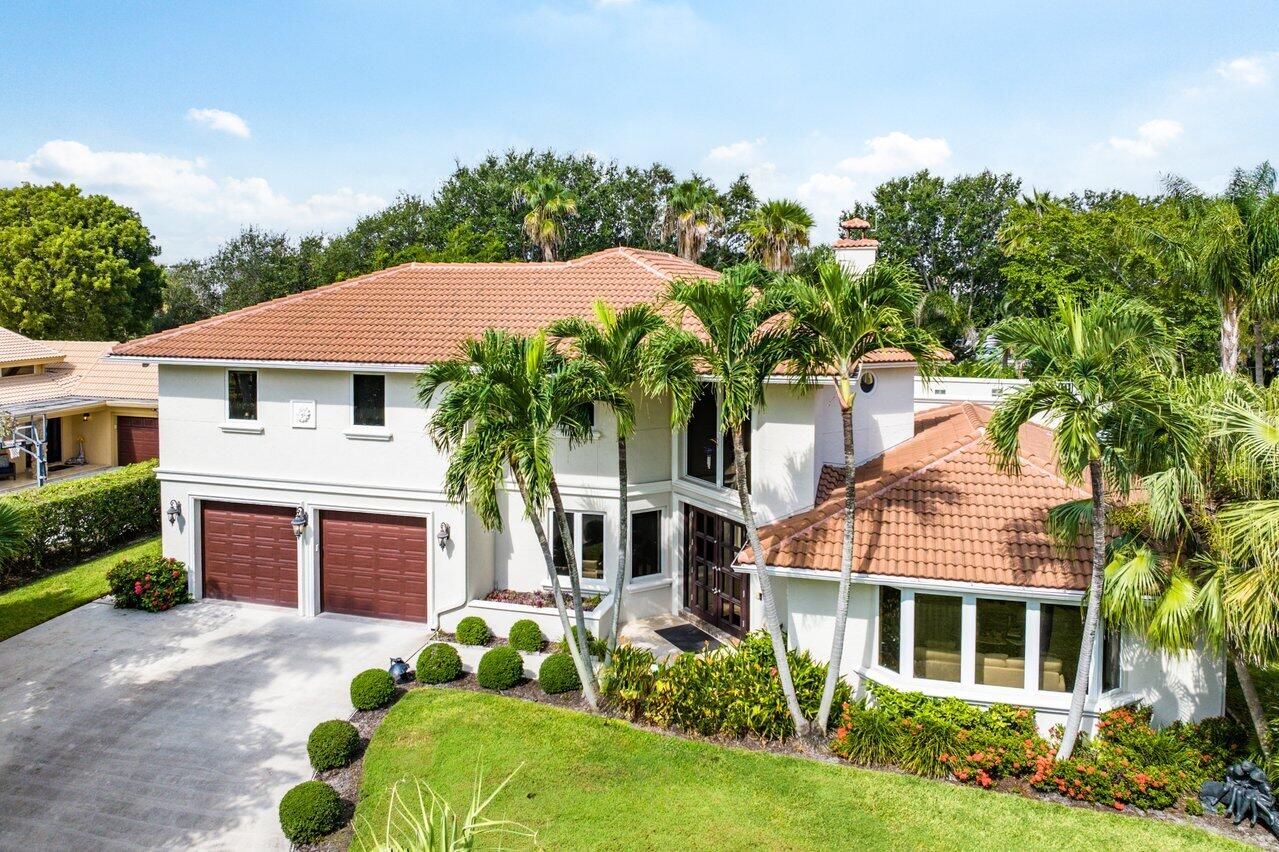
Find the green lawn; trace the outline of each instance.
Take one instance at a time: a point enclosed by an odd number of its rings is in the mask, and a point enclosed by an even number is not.
[[[152,538],[96,558],[76,566],[0,594],[0,640],[6,639],[108,593],[105,573],[121,559],[160,554],[159,538]]]
[[[1232,847],[1230,842],[1194,829],[1138,818],[1056,805],[916,778],[694,742],[638,730],[621,722],[504,697],[457,690],[421,689],[411,692],[391,710],[367,749],[356,825],[381,825],[390,787],[400,778],[419,777],[465,813],[477,767],[485,768],[486,791],[522,763],[526,764],[485,816],[518,820],[539,830],[538,842],[548,849],[881,849],[928,848],[1161,850]]]

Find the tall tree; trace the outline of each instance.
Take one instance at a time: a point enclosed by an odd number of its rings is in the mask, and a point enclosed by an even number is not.
[[[724,223],[724,212],[720,204],[719,196],[712,184],[697,175],[673,186],[667,194],[663,233],[664,237],[675,235],[678,255],[696,263],[705,250],[710,234]]]
[[[1079,734],[1101,610],[1107,550],[1106,492],[1126,493],[1135,474],[1134,459],[1142,457],[1142,446],[1170,441],[1189,444],[1188,429],[1171,410],[1166,372],[1171,367],[1173,351],[1165,327],[1154,311],[1139,303],[1102,297],[1084,308],[1063,300],[1054,319],[1012,318],[995,327],[999,342],[1021,361],[1031,384],[1004,398],[988,422],[987,433],[1002,468],[1019,474],[1020,429],[1034,417],[1043,415],[1053,422],[1056,463],[1066,479],[1086,483],[1091,492],[1090,511],[1092,565],[1078,666],[1059,759],[1069,758]]]
[[[669,393],[672,400],[672,428],[684,428],[692,414],[693,404],[702,393],[714,393],[721,427],[730,435],[739,502],[756,565],[756,579],[762,595],[765,626],[771,638],[779,679],[798,736],[806,736],[810,727],[798,703],[781,626],[778,606],[766,564],[750,493],[743,430],[750,428],[751,411],[765,405],[764,383],[792,353],[789,348],[790,335],[777,326],[785,304],[785,294],[759,265],[749,264],[729,268],[716,280],[673,281],[669,285],[664,300],[676,310],[678,320],[652,337],[644,371],[644,384],[649,393]],[[686,318],[702,333],[684,327]]]
[[[517,186],[514,192],[514,202],[526,209],[523,221],[523,228],[527,237],[539,246],[542,260],[547,262],[556,260],[556,250],[566,239],[565,220],[576,215],[578,210],[577,201],[555,177],[548,175],[540,175]]]
[[[740,228],[747,237],[746,250],[749,255],[760,262],[771,271],[791,271],[793,264],[793,253],[796,248],[807,246],[810,240],[809,232],[815,223],[811,215],[799,202],[783,199],[764,202],[741,223]]]
[[[578,318],[568,318],[551,324],[548,330],[551,335],[570,340],[577,355],[594,361],[602,374],[604,397],[594,400],[607,406],[613,414],[616,432],[618,467],[618,514],[619,536],[616,568],[612,585],[613,605],[608,643],[608,658],[616,646],[627,576],[630,517],[629,508],[628,441],[635,425],[632,394],[641,371],[648,338],[665,325],[651,305],[641,303],[618,311],[601,301],[594,304],[594,321]]]
[[[427,429],[435,445],[451,455],[445,476],[445,493],[450,501],[472,505],[481,521],[490,529],[501,529],[502,521],[497,491],[505,485],[506,470],[511,472],[540,545],[566,640],[573,634],[549,538],[542,520],[548,499],[552,499],[564,542],[570,541],[553,467],[553,453],[557,434],[566,435],[572,445],[592,438],[592,428],[581,407],[601,394],[602,377],[595,363],[587,359],[563,359],[548,343],[544,334],[526,337],[489,329],[479,338],[463,343],[460,357],[426,367],[418,378],[418,399],[428,410],[435,404]],[[576,641],[567,641],[589,705],[597,706],[594,673],[587,643],[575,555],[572,547],[565,547],[578,627]]]
[[[37,338],[98,339],[128,338],[146,330],[161,300],[162,273],[153,260],[160,252],[136,213],[102,195],[82,195],[78,187],[55,183],[47,186],[25,185],[0,189],[0,326]]]
[[[915,358],[920,374],[930,375],[939,345],[933,336],[917,327],[913,319],[923,292],[909,266],[881,261],[855,275],[833,260],[818,266],[816,280],[811,282],[795,277],[788,280],[788,326],[795,339],[796,360],[806,381],[818,377],[832,380],[841,410],[844,458],[844,524],[840,578],[830,662],[815,725],[816,732],[826,731],[841,667],[851,587],[856,515],[856,483],[854,413],[861,362],[868,354],[884,347],[902,348]]]
[[[1265,385],[1264,356],[1264,330],[1267,322],[1279,316],[1279,196],[1276,192],[1276,171],[1267,161],[1251,170],[1236,169],[1224,195],[1235,206],[1246,233],[1248,272],[1251,280],[1246,311],[1252,327],[1254,382],[1259,386]]]

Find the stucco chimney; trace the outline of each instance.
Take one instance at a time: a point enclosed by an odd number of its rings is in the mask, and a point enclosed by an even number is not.
[[[832,244],[837,261],[849,271],[856,274],[865,270],[876,260],[879,241],[869,236],[870,223],[858,216],[841,222],[841,237]]]

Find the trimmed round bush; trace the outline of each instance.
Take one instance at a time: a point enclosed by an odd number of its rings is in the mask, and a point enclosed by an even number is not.
[[[309,844],[335,831],[342,826],[342,807],[338,794],[332,786],[324,782],[312,780],[300,783],[289,790],[280,801],[278,812],[282,830],[288,840],[295,844]]]
[[[557,652],[547,657],[543,662],[539,671],[539,684],[544,692],[552,695],[580,689],[582,684],[574,663],[570,655],[564,652]]]
[[[508,645],[494,648],[485,653],[481,659],[476,674],[478,684],[485,688],[495,690],[504,690],[515,686],[523,676],[523,661],[516,649]]]
[[[330,720],[318,724],[308,738],[307,751],[312,766],[316,771],[321,772],[346,766],[353,760],[358,750],[360,739],[357,729],[350,722],[343,720]]]
[[[484,620],[477,616],[469,616],[464,618],[459,622],[456,632],[456,637],[458,642],[465,645],[480,646],[486,645],[492,637],[492,632]]]
[[[360,673],[351,682],[350,695],[353,706],[359,710],[373,710],[386,705],[395,694],[395,684],[391,675],[385,670],[374,668]]]
[[[451,645],[444,643],[433,643],[425,648],[418,657],[415,673],[416,679],[422,683],[435,684],[447,682],[457,679],[462,673],[462,661],[456,649]]]
[[[522,619],[515,622],[510,630],[508,638],[509,645],[520,651],[536,653],[543,649],[545,642],[542,632],[536,623],[530,619]]]

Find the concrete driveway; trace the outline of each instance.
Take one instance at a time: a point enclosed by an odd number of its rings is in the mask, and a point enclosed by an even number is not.
[[[387,665],[391,655],[409,659],[425,643],[426,632],[422,625],[328,616],[304,620],[289,610],[203,601],[160,614],[116,610],[104,602],[87,605],[0,643],[0,849],[73,849],[208,848],[246,850],[288,848],[275,815],[279,799],[290,786],[311,777],[304,742],[316,722],[350,715],[348,682],[360,669]]]

